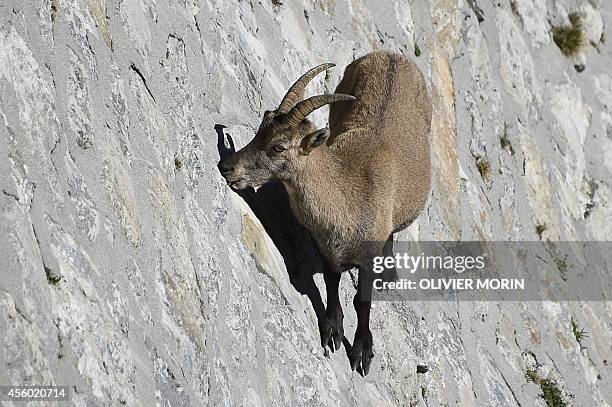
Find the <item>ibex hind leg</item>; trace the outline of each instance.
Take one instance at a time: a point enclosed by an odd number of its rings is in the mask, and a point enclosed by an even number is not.
[[[369,325],[371,305],[372,275],[371,270],[367,270],[366,267],[359,267],[358,288],[354,298],[353,302],[357,315],[357,327],[352,345],[348,352],[348,356],[352,371],[357,370],[362,376],[366,376],[369,372],[371,363],[374,356],[373,347],[373,340]]]
[[[359,272],[357,292],[354,297],[353,302],[357,316],[357,327],[352,345],[348,353],[350,364],[352,370],[357,370],[362,376],[366,376],[369,372],[371,363],[374,356],[372,334],[369,326],[374,276],[372,265],[374,257],[377,257],[384,253],[384,246],[389,247],[387,238],[387,242],[380,240],[372,240],[373,244],[368,244],[364,249],[363,256],[359,266]]]
[[[383,272],[381,273],[380,278],[385,282],[394,282],[398,280],[398,274],[396,269],[394,266],[391,268],[385,268]],[[393,248],[393,234],[390,234],[384,245],[383,250],[383,257],[394,257]]]

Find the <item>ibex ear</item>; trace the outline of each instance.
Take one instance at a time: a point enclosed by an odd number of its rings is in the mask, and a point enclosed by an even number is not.
[[[307,135],[302,139],[301,145],[299,150],[301,155],[309,155],[313,149],[321,145],[329,138],[330,132],[328,128],[323,128]]]

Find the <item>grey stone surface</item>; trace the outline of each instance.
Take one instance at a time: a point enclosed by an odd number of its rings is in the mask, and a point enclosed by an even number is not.
[[[536,225],[544,225],[543,240],[612,240],[611,176],[612,168],[612,54],[608,42],[612,8],[609,1],[536,0],[412,0],[206,1],[202,0],[3,0],[0,4],[0,360],[0,384],[55,384],[73,387],[73,405],[439,405],[484,406],[545,405],[539,385],[525,378],[528,370],[554,382],[570,406],[612,405],[612,308],[609,302],[471,302],[375,303],[372,324],[376,357],[368,378],[351,373],[344,349],[327,358],[320,347],[316,311],[321,309],[322,280],[306,246],[284,247],[272,230],[261,226],[274,221],[254,214],[258,199],[244,200],[227,188],[216,167],[220,155],[216,124],[225,125],[239,148],[252,137],[263,111],[275,107],[290,82],[314,64],[331,61],[339,66],[311,84],[310,93],[333,89],[348,62],[374,49],[396,50],[414,58],[428,79],[434,103],[432,146],[434,182],[431,200],[420,218],[400,238],[428,240],[538,240]],[[563,56],[550,37],[551,26],[565,23],[571,10],[582,10],[591,44],[572,59]],[[354,290],[348,273],[342,283],[347,337],[351,338],[356,322],[350,303]],[[573,318],[589,335],[578,344],[570,327]],[[482,178],[476,162],[488,162],[489,173]],[[417,365],[427,365],[428,373],[416,374]],[[313,116],[323,126],[325,110]],[[573,69],[576,63],[585,63],[584,73]]]

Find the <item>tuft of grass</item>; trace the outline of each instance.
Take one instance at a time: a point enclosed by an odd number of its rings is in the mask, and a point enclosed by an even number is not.
[[[542,235],[548,228],[547,224],[545,223],[538,223],[537,225],[536,223],[535,229],[536,233],[540,239],[542,239]]]
[[[271,0],[272,4],[276,7],[279,7],[283,5],[283,3],[279,0]]]
[[[549,379],[543,378],[534,370],[528,368],[526,375],[527,380],[533,382],[539,386],[541,391],[539,395],[546,403],[547,407],[567,407],[567,404],[563,397],[563,393],[561,391],[557,386],[556,383]]]
[[[572,12],[568,15],[570,23],[572,27],[578,27],[582,28],[582,17],[581,13],[577,12]]]
[[[487,158],[479,157],[476,161],[476,165],[479,172],[483,181],[488,182],[490,178],[490,172],[491,168],[490,163]]]
[[[571,319],[572,331],[574,336],[578,343],[581,344],[581,341],[587,337],[589,337],[588,336],[587,332],[583,329],[581,329],[577,321],[573,318]]]
[[[61,277],[55,274],[51,269],[46,266],[44,266],[44,268],[47,280],[51,285],[58,286],[61,280]]]
[[[558,270],[563,281],[567,281],[567,263],[565,259],[554,259],[554,261]]]
[[[502,136],[500,138],[500,143],[502,148],[510,152],[511,156],[515,154],[515,151],[513,146],[508,136],[508,131],[510,127],[510,125],[506,122],[504,122],[504,128]]]
[[[179,157],[175,156],[174,161],[175,167],[175,171],[178,171],[182,168],[183,164],[182,160]]]
[[[415,42],[415,48],[414,53],[416,57],[420,57],[421,55],[421,50],[419,46]]]
[[[576,55],[585,45],[587,42],[587,38],[583,28],[582,15],[578,12],[573,12],[569,14],[570,26],[558,26],[552,28],[552,32],[553,40],[564,55],[568,57]]]

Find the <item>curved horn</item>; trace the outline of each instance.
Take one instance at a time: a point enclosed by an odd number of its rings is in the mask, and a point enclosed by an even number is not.
[[[336,65],[332,63],[325,63],[312,68],[303,75],[292,85],[283,98],[277,110],[281,113],[287,113],[297,102],[303,98],[304,94],[304,90],[308,83],[318,74]]]
[[[287,113],[287,122],[292,125],[297,125],[313,111],[325,105],[341,101],[354,101],[357,99],[353,96],[344,94],[326,94],[324,95],[314,96],[298,103]]]

